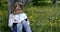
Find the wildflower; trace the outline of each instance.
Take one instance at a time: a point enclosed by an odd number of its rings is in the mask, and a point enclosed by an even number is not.
[[[32,19],[34,17],[30,16],[29,15],[29,19]]]

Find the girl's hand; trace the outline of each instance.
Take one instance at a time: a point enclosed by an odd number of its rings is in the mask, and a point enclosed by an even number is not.
[[[16,21],[16,19],[13,20]]]
[[[8,27],[11,28],[14,26],[12,25],[10,26]]]
[[[14,23],[17,23],[17,21],[18,20],[14,19]]]

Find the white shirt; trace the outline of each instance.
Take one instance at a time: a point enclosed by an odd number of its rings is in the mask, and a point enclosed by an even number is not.
[[[17,20],[17,24],[18,23],[27,18],[26,14],[24,13],[20,14],[18,14],[16,15],[10,14],[8,24],[8,26],[12,26],[15,18]]]

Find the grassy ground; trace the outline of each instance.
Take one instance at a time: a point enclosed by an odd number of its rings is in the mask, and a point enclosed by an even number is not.
[[[27,15],[30,21],[30,25],[32,30],[32,32],[60,32],[60,7],[58,5],[55,9],[55,11],[53,7],[54,6],[33,6],[29,7],[25,7],[25,11],[24,11]],[[7,5],[6,7],[2,9],[1,7],[0,12],[0,32],[8,32],[9,30],[7,24],[8,14],[7,9]]]
[[[26,8],[26,12],[30,20],[31,24],[31,28],[33,32],[60,32],[59,29],[60,31],[59,27],[60,29],[60,23],[59,25],[60,19],[60,15],[59,17],[60,12],[59,14],[60,10],[59,8],[60,8],[60,7],[55,7],[57,8],[54,10],[55,9],[51,6],[42,6],[36,7],[37,6],[33,7]],[[54,18],[53,19],[53,17],[54,17]]]

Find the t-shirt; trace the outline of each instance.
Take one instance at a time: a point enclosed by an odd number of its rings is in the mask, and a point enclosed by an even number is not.
[[[23,20],[27,19],[27,17],[25,13],[20,13],[22,14],[18,14],[16,15],[10,14],[8,24],[8,26],[12,26],[14,22],[14,19],[16,19],[16,23],[19,23]],[[29,24],[29,23],[28,22],[28,24]]]

